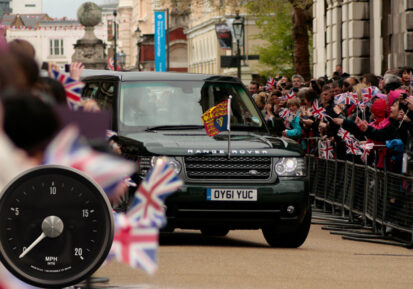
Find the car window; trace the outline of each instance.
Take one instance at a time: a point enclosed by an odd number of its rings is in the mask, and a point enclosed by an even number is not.
[[[245,90],[241,85],[230,83],[218,83],[198,81],[181,81],[177,82],[169,81],[157,81],[145,82],[122,82],[121,91],[119,112],[120,124],[129,127],[146,127],[168,125],[202,125],[201,116],[205,111],[232,96],[231,126],[258,127],[263,126],[259,113]]]
[[[92,82],[87,82],[83,92],[82,96],[86,98],[94,99],[97,103],[101,109],[107,110],[111,110],[114,98],[116,87],[116,82],[110,81],[90,81]]]

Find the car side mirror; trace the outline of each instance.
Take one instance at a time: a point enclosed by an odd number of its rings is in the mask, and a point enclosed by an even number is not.
[[[281,136],[283,131],[285,130],[285,127],[283,119],[275,116],[271,119],[269,119],[266,121],[267,125],[269,128],[271,133],[274,134]]]

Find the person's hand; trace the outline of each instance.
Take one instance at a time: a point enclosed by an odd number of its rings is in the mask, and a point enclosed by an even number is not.
[[[343,124],[344,120],[340,118],[334,118],[333,121],[334,123],[341,126]]]
[[[82,72],[85,67],[84,66],[81,62],[73,62],[70,64],[70,68],[69,72],[71,77],[72,78],[79,81]]]
[[[397,120],[402,120],[404,118],[405,114],[403,110],[400,110],[397,117]]]
[[[343,112],[342,111],[342,110],[340,106],[338,105],[334,106],[334,110],[333,108],[334,111],[337,115]]]
[[[49,62],[48,69],[48,74],[50,78],[54,78],[52,71],[53,70],[58,71],[56,72],[60,72],[60,69],[58,65],[54,62]]]
[[[362,122],[362,120],[357,116],[355,120],[355,124],[358,126],[360,126]]]
[[[268,114],[272,113],[272,108],[271,104],[266,104],[264,107],[265,109]]]
[[[403,119],[405,123],[406,122],[411,122],[411,120],[407,115],[406,113]]]
[[[286,131],[285,129],[282,133],[282,136],[286,137],[287,136]]]
[[[110,140],[109,143],[110,148],[116,153],[116,154],[121,155],[121,149],[119,145],[113,140]]]
[[[302,121],[306,126],[310,126],[315,122],[313,120],[309,119],[302,119]]]
[[[368,127],[368,122],[364,120],[364,121],[361,122],[359,126],[359,129],[364,132],[367,131]]]
[[[83,101],[82,102],[83,110],[87,112],[97,112],[101,111],[100,107],[99,106],[95,100],[91,99],[87,99]]]

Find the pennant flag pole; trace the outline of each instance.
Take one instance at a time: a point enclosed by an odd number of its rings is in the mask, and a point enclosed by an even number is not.
[[[227,127],[228,133],[228,159],[230,159],[231,141],[231,131],[230,127],[231,119],[231,103],[232,95],[229,95],[227,111],[228,113]]]

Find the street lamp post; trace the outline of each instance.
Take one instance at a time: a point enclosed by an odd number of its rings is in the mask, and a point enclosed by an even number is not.
[[[244,29],[244,19],[237,13],[232,25],[233,25],[234,36],[237,42],[237,75],[240,80],[241,78],[241,61],[240,42],[241,38],[242,40]]]
[[[140,70],[140,58],[141,54],[140,47],[140,36],[142,31],[141,31],[138,23],[137,29],[135,31],[135,35],[137,39],[136,46],[137,44],[137,58],[136,65],[139,72]]]
[[[113,11],[114,21],[114,48],[113,53],[114,67],[114,71],[117,71],[117,18],[116,20],[117,15],[117,11],[115,10]]]
[[[121,51],[118,56],[119,58],[119,64],[122,71],[126,63],[126,54],[122,51]]]

